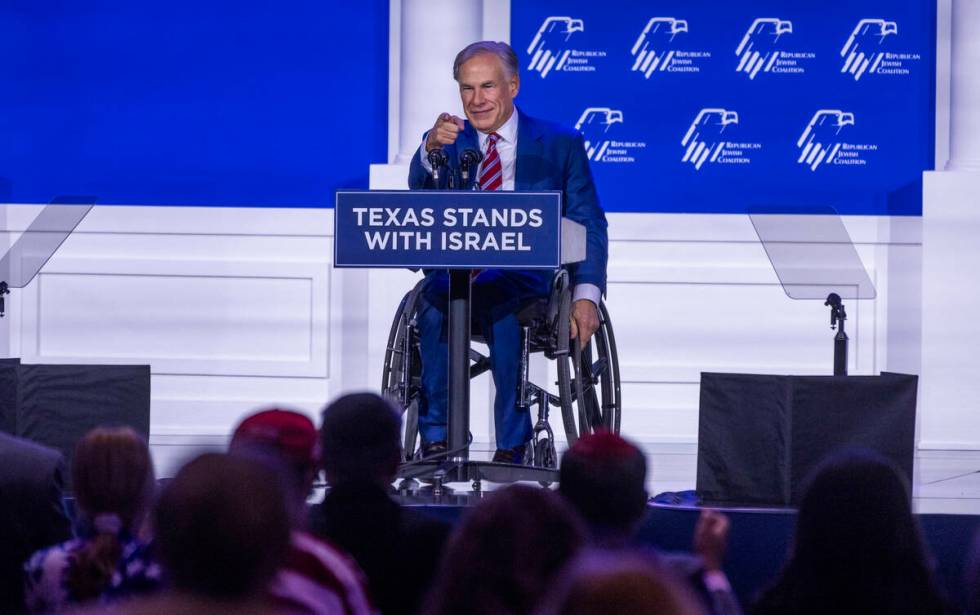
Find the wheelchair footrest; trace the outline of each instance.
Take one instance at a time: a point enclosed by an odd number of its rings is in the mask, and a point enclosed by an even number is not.
[[[484,481],[499,483],[507,483],[521,481],[557,482],[558,470],[554,468],[545,468],[532,466],[469,460],[455,462],[448,461],[436,462],[417,462],[399,469],[398,478],[425,478],[437,472],[444,472],[442,483]]]

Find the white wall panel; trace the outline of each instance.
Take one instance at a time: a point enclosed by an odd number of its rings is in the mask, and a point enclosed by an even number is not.
[[[23,310],[36,312],[37,319],[24,333],[23,358],[38,362],[66,362],[87,359],[95,361],[150,363],[155,373],[202,375],[266,375],[327,377],[327,330],[328,268],[311,263],[233,263],[226,261],[171,261],[155,260],[59,259],[51,261],[33,286],[34,292],[25,294]]]
[[[100,237],[85,237],[87,231],[79,229],[80,241],[67,241],[31,285],[21,293],[22,331],[21,356],[28,361],[69,362],[88,357],[89,361],[150,363],[155,373],[202,375],[266,375],[327,377],[327,331],[330,267],[324,258],[317,262],[271,260],[266,262],[234,260],[235,251],[213,252],[211,259],[143,258],[147,244],[164,244],[173,238],[167,235],[143,236],[137,245],[124,236],[95,233]]]

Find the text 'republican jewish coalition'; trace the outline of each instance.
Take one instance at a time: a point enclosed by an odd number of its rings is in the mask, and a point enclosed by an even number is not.
[[[367,247],[371,250],[430,250],[436,248],[447,251],[470,252],[524,252],[532,249],[525,237],[523,229],[540,228],[543,222],[541,209],[504,208],[500,209],[468,208],[445,208],[437,218],[434,208],[421,208],[355,207],[350,210],[355,214],[357,227],[362,230]]]

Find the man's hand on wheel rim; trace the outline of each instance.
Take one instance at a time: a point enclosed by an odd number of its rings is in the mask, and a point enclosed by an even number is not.
[[[579,299],[573,303],[570,318],[570,334],[572,339],[579,339],[580,344],[580,348],[584,348],[588,343],[595,332],[599,327],[599,321],[598,312],[595,304],[590,299]]]

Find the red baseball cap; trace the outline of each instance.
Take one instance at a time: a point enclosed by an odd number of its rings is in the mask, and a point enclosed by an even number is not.
[[[319,460],[319,440],[317,431],[311,419],[305,415],[295,411],[275,408],[258,412],[245,418],[236,429],[232,438],[230,447],[254,445],[267,447],[276,451],[287,461],[297,464],[316,464]]]

